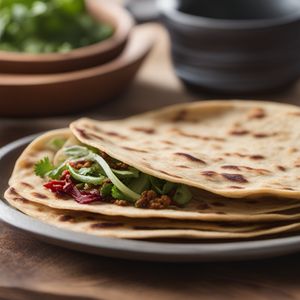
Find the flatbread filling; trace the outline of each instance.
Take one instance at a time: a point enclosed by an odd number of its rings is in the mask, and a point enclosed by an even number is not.
[[[34,165],[35,174],[48,181],[43,186],[54,193],[70,195],[75,201],[81,204],[88,204],[97,201],[115,204],[121,206],[127,206],[131,205],[139,208],[162,209],[173,207],[181,207],[186,205],[192,198],[192,194],[190,190],[186,185],[170,182],[144,173],[118,160],[111,157],[104,152],[90,146],[84,144],[70,145],[64,147],[66,140],[58,139],[54,139],[50,141],[50,146],[57,148],[56,163],[50,161],[49,157],[45,157]]]

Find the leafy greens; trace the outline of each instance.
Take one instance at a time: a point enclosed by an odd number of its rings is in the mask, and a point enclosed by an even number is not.
[[[113,32],[112,26],[105,24],[101,24],[92,18],[86,11],[84,0],[0,0],[0,50],[18,52],[35,53],[67,52],[73,49],[93,44],[109,38]]]
[[[175,202],[180,205],[184,205],[188,203],[192,197],[192,195],[188,187],[182,184],[178,184],[154,177],[141,172],[134,168],[129,166],[125,169],[114,169],[110,166],[111,160],[115,161],[112,157],[107,161],[94,149],[79,145],[66,147],[62,150],[67,158],[61,165],[55,167],[47,157],[38,162],[35,166],[35,174],[41,177],[48,177],[52,179],[59,179],[63,171],[67,170],[72,178],[81,186],[81,184],[98,187],[101,195],[106,197],[110,196],[115,199],[119,199],[126,200],[133,203],[140,199],[143,192],[148,190],[152,190],[156,192],[160,195],[170,195]],[[79,167],[75,168],[77,162]],[[83,164],[89,161],[88,165]]]

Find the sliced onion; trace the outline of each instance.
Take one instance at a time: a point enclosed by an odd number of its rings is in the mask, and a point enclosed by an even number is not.
[[[100,165],[104,171],[106,175],[117,188],[125,195],[131,199],[135,201],[139,199],[140,198],[140,194],[136,193],[121,182],[118,178],[113,172],[110,167],[104,159],[100,156],[94,153],[90,153],[90,157]]]

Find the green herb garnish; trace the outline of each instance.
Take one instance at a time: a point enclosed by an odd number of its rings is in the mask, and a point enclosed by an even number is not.
[[[112,189],[114,185],[111,183],[104,183],[101,188],[100,191],[101,196],[106,197],[111,196],[112,193]]]
[[[140,195],[136,193],[130,189],[116,176],[111,168],[107,162],[99,155],[93,152],[86,147],[82,146],[71,146],[66,148],[64,152],[67,156],[76,158],[82,160],[87,160],[95,162],[102,168],[107,178],[109,178],[114,185],[129,199],[133,201],[134,201],[140,198]]]
[[[37,176],[44,177],[55,168],[51,162],[50,161],[48,157],[45,157],[35,164],[34,171]]]
[[[63,163],[57,167],[54,166],[50,161],[48,157],[46,157],[44,158],[35,164],[34,170],[36,175],[42,177],[48,177],[52,179],[59,179],[59,178],[64,170],[66,170],[66,162]]]
[[[185,205],[191,200],[192,195],[188,187],[182,184],[174,183],[145,174],[130,166],[126,169],[122,170],[113,169],[109,164],[112,160],[110,158],[108,163],[102,156],[98,154],[99,152],[82,145],[76,145],[67,147],[63,149],[64,154],[68,157],[67,160],[57,167],[53,166],[49,159],[45,158],[37,163],[35,167],[35,174],[42,177],[46,176],[53,179],[59,179],[64,170],[68,170],[71,176],[80,186],[84,185],[89,187],[93,186],[99,188],[100,193],[103,197],[107,197],[111,196],[115,199],[125,200],[134,202],[141,198],[141,194],[145,191],[150,190],[154,190],[159,195],[169,195],[178,205]],[[113,166],[120,161],[113,160]],[[86,166],[85,162],[89,162]]]
[[[108,24],[100,23],[93,18],[87,11],[85,5],[84,0],[23,0],[0,0],[0,50],[17,52],[34,53],[67,52],[71,50],[96,43],[109,38],[113,33],[113,27]]]
[[[60,138],[55,138],[51,140],[50,139],[49,146],[49,147],[55,151],[57,151],[62,148],[66,141],[66,139]]]
[[[132,198],[129,197],[123,193],[114,185],[113,184],[111,191],[111,196],[115,199],[121,200],[125,200],[132,201]]]

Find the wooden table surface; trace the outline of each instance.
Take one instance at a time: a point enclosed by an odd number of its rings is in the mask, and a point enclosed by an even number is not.
[[[106,258],[77,252],[45,244],[25,234],[10,228],[6,224],[0,223],[0,300],[71,299],[94,299],[156,299],[160,300],[193,299],[247,299],[251,300],[272,299],[300,299],[300,254],[267,260],[243,262],[205,264],[201,263],[179,264],[145,263]],[[103,119],[120,117],[174,103],[190,101],[196,99],[217,98],[211,95],[191,95],[180,85],[173,72],[168,54],[169,45],[166,32],[159,26],[157,32],[158,40],[155,48],[140,72],[136,81],[122,97],[92,110],[81,114]],[[0,118],[0,144],[2,145],[17,138],[36,132],[65,126],[80,115],[73,115],[58,118],[13,120]],[[300,82],[282,93],[267,95],[257,95],[255,98],[300,104]],[[1,105],[5,105],[5,101],[10,101],[14,99],[2,99],[0,94]]]

